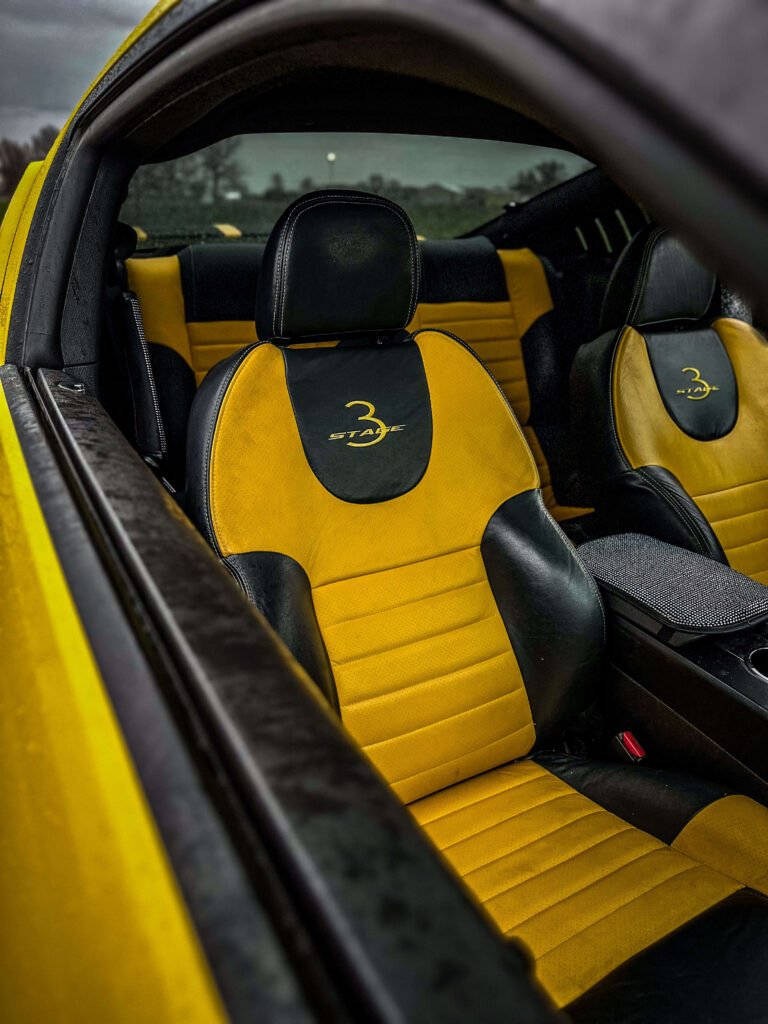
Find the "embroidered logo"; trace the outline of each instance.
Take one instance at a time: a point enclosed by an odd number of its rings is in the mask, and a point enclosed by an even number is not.
[[[702,378],[698,369],[691,367],[686,367],[680,372],[689,373],[693,375],[690,381],[691,386],[686,388],[678,388],[675,393],[691,400],[702,400],[708,397],[711,392],[720,390],[719,386],[711,385]]]
[[[367,408],[367,412],[359,416],[357,420],[363,423],[370,423],[374,425],[349,431],[333,433],[329,436],[329,440],[340,440],[348,437],[347,446],[358,447],[368,447],[380,443],[389,433],[403,430],[407,426],[404,424],[388,426],[375,416],[375,408],[373,404],[364,400],[355,400],[347,403],[345,408],[351,408],[355,406],[362,406]],[[356,437],[359,440],[351,440]]]

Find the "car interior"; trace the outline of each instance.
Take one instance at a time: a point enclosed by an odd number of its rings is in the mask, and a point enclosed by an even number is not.
[[[253,628],[274,631],[289,662],[403,805],[493,934],[525,953],[531,977],[550,1003],[577,1021],[666,1021],[679,1000],[702,1019],[756,1019],[766,991],[760,950],[768,938],[768,589],[768,398],[760,383],[768,349],[748,305],[586,152],[533,117],[465,91],[420,81],[417,106],[405,76],[332,70],[311,118],[301,112],[307,84],[291,78],[209,99],[208,105],[121,147],[93,224],[80,237],[73,266],[96,266],[97,296],[64,307],[64,364],[86,382],[185,524],[188,519],[227,572],[218,585],[258,612]],[[185,185],[184,169],[224,143],[242,154],[238,185]],[[416,180],[389,181],[388,147],[397,143]],[[92,348],[78,353],[66,325],[99,325]]]

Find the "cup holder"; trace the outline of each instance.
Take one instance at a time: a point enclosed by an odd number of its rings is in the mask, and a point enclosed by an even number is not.
[[[748,657],[748,663],[750,668],[757,674],[768,681],[768,647],[762,647],[751,652]]]

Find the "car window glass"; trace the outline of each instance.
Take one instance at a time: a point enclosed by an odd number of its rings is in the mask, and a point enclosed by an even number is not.
[[[136,228],[142,248],[168,247],[207,241],[264,241],[281,212],[298,196],[321,187],[353,187],[383,195],[405,207],[421,237],[439,239],[461,236],[499,215],[509,203],[521,203],[591,167],[582,157],[564,151],[509,142],[428,136],[364,133],[284,133],[242,135],[225,139],[195,153],[177,159],[141,167],[132,180],[120,219]]]

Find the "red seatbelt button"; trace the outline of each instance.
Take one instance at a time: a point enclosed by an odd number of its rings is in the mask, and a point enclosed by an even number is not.
[[[621,759],[633,763],[639,763],[645,759],[647,753],[631,731],[624,731],[617,734],[612,741],[612,747],[619,755]]]

